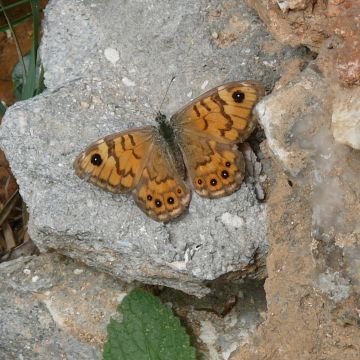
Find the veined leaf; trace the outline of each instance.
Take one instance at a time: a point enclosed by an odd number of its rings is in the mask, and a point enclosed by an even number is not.
[[[103,353],[104,360],[187,360],[195,360],[195,349],[190,346],[189,337],[180,323],[180,320],[172,314],[171,310],[161,303],[159,299],[149,293],[142,290],[136,289],[126,296],[122,302],[118,307],[118,311],[123,315],[123,321],[120,323],[112,318],[108,327],[108,334]]]

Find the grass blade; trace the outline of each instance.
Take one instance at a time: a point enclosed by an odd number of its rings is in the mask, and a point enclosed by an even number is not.
[[[6,203],[0,212],[0,226],[2,226],[2,225],[5,221],[14,207],[19,196],[19,192],[20,191],[16,190],[7,201]]]
[[[42,65],[40,65],[40,72],[38,76],[36,87],[36,93],[33,95],[37,95],[43,92],[45,88],[44,81],[44,69]]]
[[[33,41],[32,48],[30,54],[30,60],[26,80],[22,89],[21,100],[28,99],[32,97],[36,94],[36,89],[37,67],[38,61],[37,54],[38,56],[39,33],[39,0],[30,0],[33,18]]]
[[[13,231],[8,221],[7,220],[4,224],[3,222],[2,228],[6,245],[8,250],[10,250],[16,247],[16,243]]]
[[[16,48],[18,54],[19,60],[22,64],[24,77],[24,81],[25,81],[26,75],[26,70],[25,65],[23,61],[23,56],[20,47],[11,22],[4,8],[2,0],[0,0],[0,9],[1,9],[3,13],[7,23],[15,42]]]
[[[5,113],[7,109],[6,104],[5,106],[1,100],[0,102],[0,114],[2,117]]]
[[[7,10],[15,7],[22,4],[27,3],[28,3],[29,0],[22,0],[15,2],[11,4],[7,5],[3,7],[3,10]]]
[[[29,13],[17,19],[14,20],[13,19],[11,23],[13,28],[14,28],[18,25],[19,25],[31,17],[32,17],[32,13]],[[3,25],[5,26],[0,27],[0,32],[4,32],[10,29],[8,25]]]

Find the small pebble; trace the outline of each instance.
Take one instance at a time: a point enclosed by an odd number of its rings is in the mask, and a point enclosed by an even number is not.
[[[125,78],[122,78],[122,81],[124,85],[129,86],[131,87],[136,85],[135,82],[134,82],[128,78],[127,77],[123,77]]]
[[[119,53],[116,49],[112,48],[107,48],[104,50],[104,54],[107,60],[111,62],[112,64],[116,64],[120,57],[119,58]]]

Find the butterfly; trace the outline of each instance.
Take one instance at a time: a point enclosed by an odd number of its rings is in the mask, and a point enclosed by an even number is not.
[[[264,87],[254,79],[227,83],[208,91],[179,110],[168,120],[160,111],[156,117],[158,126],[146,126],[112,134],[102,138],[93,143],[78,155],[74,163],[75,172],[79,177],[113,193],[124,193],[131,192],[136,203],[143,212],[156,221],[168,222],[182,214],[187,208],[191,199],[191,186],[198,195],[208,198],[217,198],[231,194],[240,187],[244,177],[245,165],[242,153],[238,150],[237,145],[247,139],[256,126],[256,119],[252,111],[255,105],[264,94]]]

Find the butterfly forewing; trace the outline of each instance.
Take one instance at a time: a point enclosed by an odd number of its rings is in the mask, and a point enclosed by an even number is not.
[[[153,135],[156,128],[149,126],[118,133],[107,136],[93,143],[83,152],[79,154],[74,163],[74,167],[77,175],[82,178],[102,188],[115,193],[124,193],[133,189],[138,182],[153,143]]]
[[[211,90],[202,95],[180,110],[172,117],[171,121],[174,127],[179,132],[186,130],[206,136],[222,143],[238,143],[243,141],[249,136],[256,126],[256,118],[253,116],[252,111],[255,105],[264,94],[264,88],[259,82],[252,80],[228,83]]]

